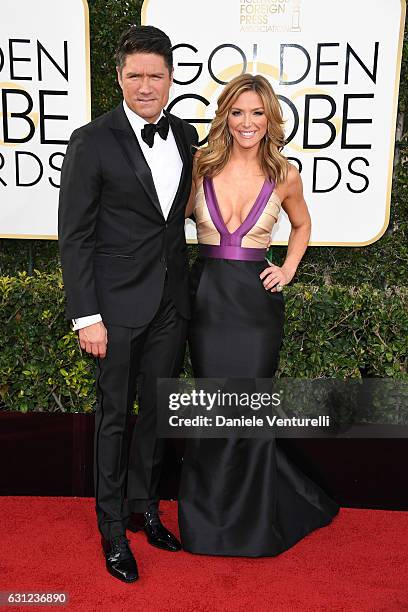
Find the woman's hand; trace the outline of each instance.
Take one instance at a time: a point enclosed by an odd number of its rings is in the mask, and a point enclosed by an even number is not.
[[[294,273],[290,273],[284,266],[280,267],[272,264],[260,273],[260,277],[266,290],[273,292],[277,292],[277,286],[285,286],[293,279]]]

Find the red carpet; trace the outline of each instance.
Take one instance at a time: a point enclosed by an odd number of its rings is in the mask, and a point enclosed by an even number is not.
[[[321,611],[334,612],[345,611],[396,612],[408,610],[408,512],[342,509],[331,525],[313,533],[290,550],[275,558],[248,559],[196,556],[184,552],[168,553],[148,546],[143,533],[130,534],[131,545],[138,562],[140,578],[136,583],[126,585],[112,578],[105,570],[94,515],[93,500],[77,498],[2,497],[0,501],[1,525],[0,590],[68,592],[71,600],[66,607],[40,607],[44,610],[157,612],[240,611],[314,612]],[[163,523],[176,532],[176,503],[163,502]],[[2,607],[1,610],[31,610],[39,607]]]

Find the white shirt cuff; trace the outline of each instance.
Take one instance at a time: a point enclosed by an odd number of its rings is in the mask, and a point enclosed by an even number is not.
[[[102,318],[100,314],[96,314],[94,315],[93,315],[82,317],[76,319],[72,319],[73,327],[73,331],[78,330],[86,327],[98,322],[102,322]]]

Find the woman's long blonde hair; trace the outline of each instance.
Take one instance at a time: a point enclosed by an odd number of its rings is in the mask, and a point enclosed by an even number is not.
[[[195,157],[195,180],[206,175],[214,176],[220,173],[227,163],[231,154],[233,140],[228,129],[228,114],[234,103],[241,94],[247,91],[255,91],[261,98],[267,120],[267,131],[259,146],[259,164],[264,174],[277,183],[282,182],[286,179],[288,168],[288,161],[280,152],[285,143],[285,138],[283,128],[284,121],[278,99],[267,79],[260,75],[242,74],[227,84],[217,100],[217,109],[208,136],[208,142],[207,146],[199,150],[200,154]]]

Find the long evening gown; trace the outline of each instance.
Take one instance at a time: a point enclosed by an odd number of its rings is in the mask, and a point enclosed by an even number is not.
[[[259,557],[276,555],[289,548],[311,531],[328,524],[339,510],[338,505],[288,459],[274,439],[254,439],[244,438],[210,439],[187,439],[179,498],[179,521],[182,543],[185,550],[201,554]],[[200,256],[193,268],[191,276],[191,292],[193,303],[193,314],[189,335],[189,346],[195,378],[271,378],[277,368],[284,321],[284,303],[282,293],[266,291],[258,274],[267,266],[264,258],[273,226],[280,212],[280,201],[274,190],[274,182],[266,180],[250,212],[240,227],[230,234],[222,218],[211,177],[205,177],[196,197],[195,210]]]

